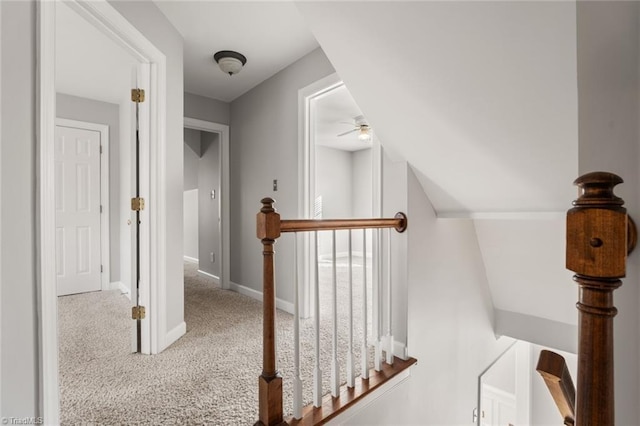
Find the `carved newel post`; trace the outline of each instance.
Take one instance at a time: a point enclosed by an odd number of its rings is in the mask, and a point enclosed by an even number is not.
[[[627,254],[635,245],[635,227],[627,215],[623,200],[613,194],[613,188],[624,181],[613,173],[595,172],[581,176],[573,183],[580,188],[579,198],[573,202],[574,207],[567,214],[566,268],[576,273],[574,280],[579,284],[579,300],[576,306],[579,311],[579,333],[576,426],[588,425],[611,426],[615,425],[614,406],[614,395],[613,318],[618,313],[613,304],[613,291],[622,284],[620,278],[624,277]]]
[[[280,234],[280,216],[273,207],[274,200],[270,198],[261,199],[263,206],[257,216],[257,236],[263,244],[263,371],[259,378],[259,419],[257,423],[268,426],[277,425],[283,423],[282,383],[282,378],[276,369],[275,332],[275,316],[276,312],[275,301],[274,262],[274,245]]]

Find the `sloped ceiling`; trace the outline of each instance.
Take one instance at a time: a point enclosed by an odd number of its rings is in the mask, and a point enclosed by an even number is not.
[[[570,184],[578,173],[577,81],[576,70],[576,4],[569,2],[300,2],[296,3],[314,35],[350,91],[387,150],[410,162],[439,216],[463,216],[479,212],[537,212],[564,211],[575,193]]]
[[[321,46],[379,137],[386,151],[398,158],[409,162],[440,218],[473,218],[495,310],[518,313],[529,320],[512,337],[524,336],[525,329],[542,317],[562,328],[562,324],[575,325],[577,291],[564,267],[564,213],[577,193],[571,183],[578,175],[578,119],[576,29],[576,4],[568,2],[296,2]],[[538,330],[542,342],[553,330]]]

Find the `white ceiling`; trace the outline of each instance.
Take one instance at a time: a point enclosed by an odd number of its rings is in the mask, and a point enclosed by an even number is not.
[[[343,136],[337,135],[356,129],[355,124],[355,118],[363,115],[360,109],[346,87],[343,85],[314,100],[315,114],[315,141],[316,145],[347,151],[355,151],[371,148],[371,142],[364,142],[358,139],[359,132],[355,131]]]
[[[158,7],[184,38],[184,71],[185,91],[191,93],[230,102],[319,46],[304,22],[293,2],[285,1],[249,2],[239,1],[155,1]],[[221,50],[234,50],[246,56],[248,61],[241,72],[233,76],[225,75],[213,60],[214,53]]]
[[[301,2],[296,4],[325,52],[374,129],[385,149],[410,162],[439,215],[468,215],[474,212],[561,212],[575,194],[571,183],[578,174],[576,11],[574,2]],[[367,25],[354,25],[354,16]]]

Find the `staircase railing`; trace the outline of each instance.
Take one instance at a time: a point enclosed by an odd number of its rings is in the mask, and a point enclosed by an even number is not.
[[[605,172],[593,172],[580,177],[573,183],[580,188],[579,196],[567,214],[566,268],[575,272],[574,279],[579,285],[579,300],[576,306],[579,312],[578,372],[577,392],[573,388],[573,384],[564,364],[564,359],[559,355],[545,351],[541,353],[538,369],[548,386],[564,419],[565,424],[611,426],[615,425],[614,388],[613,319],[617,313],[613,300],[613,291],[622,285],[620,278],[626,277],[626,257],[635,248],[637,237],[636,227],[623,206],[624,201],[613,193],[614,187],[624,181],[619,176]],[[575,393],[575,401],[570,397]]]
[[[393,376],[398,371],[416,363],[415,359],[399,360],[394,364],[393,349],[393,337],[389,335],[391,331],[391,300],[387,296],[386,317],[389,321],[386,337],[375,336],[376,340],[385,344],[376,345],[374,369],[380,372],[380,378],[369,382],[369,363],[368,359],[366,297],[367,290],[366,275],[366,254],[364,258],[363,310],[364,332],[362,346],[361,379],[367,382],[355,384],[356,369],[353,354],[353,306],[351,302],[353,282],[349,283],[350,310],[349,315],[349,344],[346,369],[347,373],[346,384],[350,390],[342,403],[336,403],[340,393],[339,370],[337,356],[337,320],[336,253],[335,232],[339,230],[349,230],[349,277],[351,282],[351,230],[384,229],[394,229],[398,232],[404,232],[407,227],[407,217],[401,212],[392,218],[321,220],[308,219],[282,220],[273,207],[274,199],[266,198],[261,201],[263,205],[257,216],[257,235],[263,246],[263,369],[259,379],[259,418],[256,424],[269,426],[284,424],[282,378],[277,369],[276,350],[276,309],[274,267],[274,245],[282,233],[314,232],[316,236],[316,260],[317,255],[317,231],[333,231],[332,324],[332,341],[330,398],[335,402],[322,413],[310,413],[310,424],[327,421],[327,415],[334,415],[341,404],[351,404],[354,400],[354,387],[363,394],[370,392],[374,386]],[[300,423],[303,416],[302,410],[299,337],[300,317],[298,305],[298,286],[295,284],[294,319],[294,349],[293,418],[291,423]],[[315,361],[313,391],[313,406],[322,412],[323,399],[319,356],[320,348],[318,273],[316,261],[316,282],[314,288]],[[387,269],[388,280],[387,291],[391,291],[389,262]],[[363,231],[363,251],[366,251],[366,232]],[[382,352],[384,348],[386,365],[382,366]],[[389,260],[391,252],[389,248],[386,255]],[[386,240],[389,247],[390,235]]]

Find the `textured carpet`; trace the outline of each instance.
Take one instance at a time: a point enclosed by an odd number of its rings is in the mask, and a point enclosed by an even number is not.
[[[257,418],[257,381],[262,365],[262,303],[234,292],[219,289],[209,280],[199,276],[194,264],[185,264],[185,318],[188,333],[161,354],[151,356],[130,354],[130,301],[117,290],[59,297],[59,359],[61,406],[61,423],[67,425],[103,425],[126,424],[151,425],[252,425]],[[278,310],[278,368],[283,377],[285,413],[291,413],[293,361],[293,316]],[[331,265],[323,262],[320,267],[321,297],[321,356],[323,372],[323,389],[328,393],[332,342],[331,331]],[[339,336],[341,378],[344,383],[348,332],[347,267],[344,262],[338,264]],[[301,327],[301,364],[305,402],[311,402],[314,343],[314,328],[311,320],[303,320]],[[354,287],[354,303],[356,368],[359,372],[362,332],[360,284]],[[354,282],[359,283],[363,268],[354,269]]]

